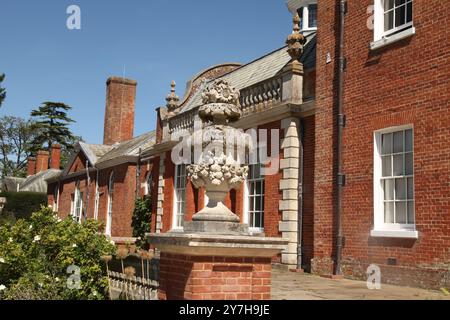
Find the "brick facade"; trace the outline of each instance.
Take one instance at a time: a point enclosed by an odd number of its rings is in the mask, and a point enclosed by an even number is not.
[[[214,257],[210,256],[189,256],[177,254],[169,254],[162,252],[160,262],[160,277],[159,300],[265,300],[270,299],[271,267],[271,258]]]
[[[368,46],[373,39],[373,30],[367,29],[367,8],[373,1],[348,1],[348,11],[345,24],[345,55],[347,59],[347,68],[345,72],[344,106],[347,119],[343,137],[343,167],[347,178],[343,198],[343,226],[345,241],[343,252],[343,270],[345,275],[357,278],[366,278],[365,269],[373,262],[381,267],[382,281],[435,288],[449,285],[450,241],[450,204],[449,200],[450,186],[448,182],[450,141],[448,135],[450,128],[448,77],[450,73],[448,31],[450,5],[444,1],[414,1],[413,18],[416,35],[371,52]],[[316,152],[315,177],[315,200],[314,253],[314,271],[320,273],[330,270],[330,260],[333,256],[334,225],[333,221],[335,185],[333,178],[336,174],[334,142],[336,138],[336,107],[335,103],[336,83],[338,10],[337,1],[320,1],[318,16],[319,23],[317,52],[316,145],[322,146]],[[401,125],[413,125],[414,133],[415,220],[419,239],[378,238],[369,236],[374,222],[373,182],[374,160],[374,131]],[[332,62],[327,64],[324,57],[331,52]]]

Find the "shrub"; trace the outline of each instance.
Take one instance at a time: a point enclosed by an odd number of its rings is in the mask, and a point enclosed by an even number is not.
[[[114,254],[115,248],[104,235],[99,233],[101,226],[97,221],[88,220],[80,224],[69,218],[62,220],[56,217],[50,208],[42,207],[39,211],[33,214],[29,220],[21,219],[17,220],[15,224],[0,226],[0,284],[6,287],[2,293],[4,299],[105,299],[108,295],[108,283],[105,264],[100,260],[103,255]]]
[[[16,219],[20,219],[23,218],[27,219],[31,217],[31,213],[39,210],[43,206],[47,206],[47,196],[45,193],[29,192],[0,192],[0,197],[5,197],[7,201],[3,209],[2,214],[3,215],[13,214]]]
[[[133,236],[138,238],[135,244],[139,247],[145,246],[145,233],[150,232],[151,224],[151,210],[152,206],[151,197],[147,196],[146,197],[140,198],[135,201],[135,207],[133,213],[132,220]]]

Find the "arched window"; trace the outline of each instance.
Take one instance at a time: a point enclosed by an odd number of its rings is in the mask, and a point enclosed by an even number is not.
[[[107,211],[106,228],[105,232],[107,235],[111,235],[112,220],[113,208],[113,204],[114,184],[114,172],[111,172],[108,183],[108,200]]]

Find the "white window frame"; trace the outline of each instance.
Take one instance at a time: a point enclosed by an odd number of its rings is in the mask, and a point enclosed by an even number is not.
[[[178,164],[180,165],[175,165],[174,184],[173,208],[172,213],[173,211],[172,220],[172,230],[183,230],[183,226],[186,208],[186,189],[187,183],[186,164]],[[184,175],[180,174],[184,166]],[[184,185],[180,183],[184,178]],[[184,198],[180,195],[184,193]],[[181,210],[182,207],[185,210]]]
[[[389,44],[400,40],[406,38],[415,34],[414,21],[414,0],[411,0],[413,6],[412,13],[412,21],[406,23],[402,25],[386,31],[384,29],[384,13],[385,15],[384,6],[384,0],[374,0],[374,37],[373,41],[370,45],[370,48],[373,50],[383,47]]]
[[[112,171],[109,176],[108,183],[108,196],[106,216],[105,234],[111,236],[112,234],[112,230],[113,210],[113,206],[115,183],[114,171]]]
[[[153,178],[152,171],[149,171],[146,178],[145,187],[145,195],[150,195],[153,183]]]
[[[309,6],[312,5],[317,5],[317,2],[314,0],[310,0],[312,1],[305,1],[296,11],[302,10],[301,21],[301,32],[310,31],[316,31],[317,30],[317,26],[314,27],[310,26],[309,19]],[[316,13],[316,21],[318,24],[317,17],[317,10]]]
[[[58,182],[53,193],[53,198],[54,196],[53,203],[53,211],[56,212],[58,211],[59,203],[59,199],[60,193],[59,191],[60,185]]]
[[[390,237],[413,238],[418,238],[418,233],[416,230],[416,224],[385,223],[384,210],[384,193],[382,185],[382,154],[381,150],[382,142],[382,135],[410,129],[413,131],[412,153],[413,155],[413,167],[414,169],[414,130],[413,125],[408,124],[408,125],[399,126],[382,129],[374,132],[374,169],[373,186],[374,194],[373,192],[374,202],[374,227],[371,232],[371,236],[376,237]],[[413,169],[413,174],[411,175],[415,184],[415,173]],[[415,194],[413,195],[414,201],[414,207],[415,205]],[[414,192],[415,186],[413,189],[413,194]],[[415,212],[414,216],[417,216]]]
[[[243,216],[244,220],[249,226],[249,231],[252,233],[264,233],[264,223],[265,209],[264,205],[265,197],[265,179],[263,175],[261,175],[260,178],[255,179],[251,179],[247,178],[244,184],[244,212]],[[262,227],[253,227],[253,221],[250,221],[251,216],[250,207],[250,187],[251,183],[255,183],[256,182],[262,182],[264,192],[261,196],[260,202],[262,201],[261,205],[262,211],[257,214],[262,214],[261,223],[262,221]],[[253,165],[249,165],[249,170],[251,170]],[[256,196],[253,196],[253,201],[256,201]]]
[[[78,180],[75,185],[75,191],[73,195],[73,198],[71,202],[71,214],[73,218],[74,218],[76,222],[81,223],[83,211],[83,194],[80,190],[80,183]]]
[[[100,196],[99,191],[98,179],[97,177],[95,184],[95,191],[94,208],[94,219],[97,220],[98,220],[98,216],[99,200]]]

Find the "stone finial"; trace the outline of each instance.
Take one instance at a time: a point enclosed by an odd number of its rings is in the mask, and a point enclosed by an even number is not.
[[[299,27],[300,19],[298,13],[296,13],[293,18],[293,32],[287,38],[286,43],[288,46],[288,50],[287,50],[289,54],[294,61],[299,61],[303,53],[303,47],[306,42],[306,38],[300,33],[300,25]]]
[[[171,92],[166,98],[167,103],[166,105],[168,112],[173,112],[179,105],[179,98],[175,93],[175,88],[176,84],[175,81],[172,81],[171,84]]]
[[[199,116],[204,121],[211,121],[216,124],[221,124],[229,122],[233,122],[239,119],[241,115],[239,104],[239,99],[240,95],[238,90],[231,86],[226,80],[221,79],[216,81],[202,92],[202,100],[204,104],[199,110]]]

